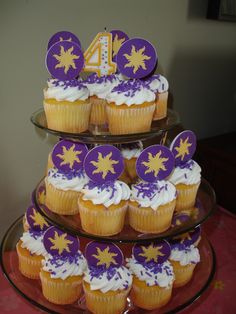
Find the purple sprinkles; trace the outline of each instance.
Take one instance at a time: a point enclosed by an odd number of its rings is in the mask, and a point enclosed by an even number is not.
[[[145,88],[151,90],[149,86],[142,81],[137,79],[136,80],[132,79],[134,80],[121,81],[121,83],[120,83],[112,89],[111,93],[115,92],[119,94],[123,94],[127,97],[134,97],[137,91],[141,91],[141,89]]]
[[[115,74],[100,76],[102,77],[100,77],[96,75],[98,74],[94,73],[90,75],[89,75],[85,81],[83,82],[89,84],[99,83],[97,84],[106,83],[112,83],[117,80],[118,80],[117,76]]]
[[[63,81],[55,79],[52,82],[52,84],[56,87],[58,87],[59,86],[64,88],[65,89],[72,87],[76,87],[80,90],[81,89],[86,88],[86,87],[82,81],[75,79]]]

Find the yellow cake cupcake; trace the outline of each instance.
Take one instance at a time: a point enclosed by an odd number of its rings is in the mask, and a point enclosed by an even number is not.
[[[126,134],[146,132],[150,131],[151,125],[152,120],[155,109],[155,94],[144,84],[139,80],[130,80],[126,81],[123,81],[118,85],[108,94],[106,98],[108,102],[107,109],[107,116],[108,120],[109,130],[111,134]]]
[[[86,86],[79,81],[75,79],[68,81],[60,81],[56,79],[49,79],[48,82],[48,87],[44,91],[44,108],[47,121],[47,125],[49,129],[66,132],[73,133],[79,133],[87,130],[88,129],[90,113],[91,109],[91,104],[89,100],[89,92]]]

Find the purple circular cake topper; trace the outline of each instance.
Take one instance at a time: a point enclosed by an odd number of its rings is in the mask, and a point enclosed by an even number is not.
[[[124,162],[121,153],[119,149],[111,145],[102,145],[96,147],[89,151],[84,161],[84,168],[87,175],[92,181],[99,183],[104,183],[110,181],[115,181],[120,176],[124,169]]]
[[[43,205],[45,204],[46,194],[46,190],[45,186],[40,186],[37,192],[37,200],[39,204],[39,205]]]
[[[112,243],[108,243],[92,241],[92,242],[88,243],[85,249],[85,256],[87,260],[89,266],[98,267],[104,267],[108,269],[108,268],[113,267],[120,267],[123,263],[124,259],[123,254],[119,247],[116,245]]]
[[[56,33],[49,39],[48,46],[47,50],[49,50],[51,46],[58,42],[65,41],[73,42],[77,44],[81,47],[81,45],[80,41],[76,35],[68,31],[60,31]]]
[[[129,38],[123,31],[119,30],[113,30],[110,32],[112,35],[112,58],[114,62],[116,59],[117,54],[119,50],[123,43],[130,39]]]
[[[66,41],[62,41],[54,44],[48,51],[46,57],[46,66],[48,70],[52,77],[63,81],[66,80],[71,80],[77,77],[83,68],[84,64],[84,58],[83,53],[79,45],[73,42]]]
[[[78,171],[82,169],[83,169],[83,162],[88,151],[87,146],[84,144],[77,142],[76,142],[69,140],[60,140],[54,147],[52,153],[52,160],[55,167],[65,173],[67,173],[73,171]]]
[[[142,244],[143,243],[136,243],[133,247],[133,255],[135,259],[139,262],[143,264],[147,264],[150,262],[154,262],[158,264],[162,264],[163,263],[169,258],[171,251],[170,245],[167,241],[163,240],[164,241],[158,241],[146,243]]]
[[[139,177],[145,181],[150,182],[154,182],[158,180],[162,180],[166,178],[172,171],[174,166],[174,158],[172,153],[167,147],[159,145],[152,145],[143,150],[138,158],[136,162],[136,170]]]
[[[57,228],[53,226],[52,225],[45,233],[43,239],[43,241],[46,251],[50,254],[54,256],[63,256],[63,257],[76,255],[75,254],[78,252],[79,248],[79,239],[68,234]]]
[[[172,142],[170,146],[170,150],[171,150],[174,156],[176,165],[179,165],[184,163],[191,159],[195,152],[196,148],[196,138],[195,134],[191,131],[190,130],[186,130],[177,135]]]
[[[178,213],[180,214],[176,214],[173,216],[171,225],[172,227],[176,226],[180,226],[186,222],[190,219],[190,215],[189,215],[185,213]]]
[[[37,231],[45,231],[48,227],[49,229],[49,224],[44,218],[37,210],[34,205],[30,205],[32,206],[29,206],[26,212],[26,219],[30,227],[30,229]]]
[[[141,78],[145,77],[153,71],[157,62],[157,55],[155,49],[151,43],[143,39],[139,38],[134,38],[124,42],[120,48],[117,54],[116,60],[117,66],[120,72],[124,75],[130,78]]]
[[[184,233],[179,236],[174,237],[171,241],[171,244],[178,244],[186,246],[190,246],[198,241],[199,238],[201,233],[201,228],[199,227],[197,227],[192,230]]]

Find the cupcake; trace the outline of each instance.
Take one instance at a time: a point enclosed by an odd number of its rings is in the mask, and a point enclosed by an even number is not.
[[[191,159],[195,151],[196,147],[196,139],[195,135],[192,131],[186,130],[178,135],[173,141],[171,145],[171,149],[175,157],[175,167],[168,179],[171,183],[175,185],[177,192],[176,211],[180,211],[192,209],[195,205],[197,192],[201,181],[201,168],[195,161]]]
[[[115,244],[102,242],[91,242],[86,246],[85,255],[88,263],[88,267],[83,278],[83,287],[85,295],[87,309],[95,314],[108,314],[121,313],[125,310],[126,304],[126,300],[130,290],[132,282],[132,276],[129,270],[123,266],[123,255],[119,248]]]
[[[27,210],[26,215],[26,220],[28,224],[28,231],[25,231],[18,242],[16,246],[17,253],[19,262],[19,269],[22,274],[26,277],[32,279],[39,279],[39,274],[41,267],[41,263],[47,253],[44,247],[43,242],[43,237],[45,230],[50,226],[47,222],[36,210],[32,204]]]
[[[126,134],[146,132],[150,131],[151,125],[152,120],[155,108],[155,94],[149,87],[144,84],[139,80],[129,80],[123,81],[120,84],[113,88],[111,92],[107,95],[106,99],[108,103],[107,108],[107,114],[109,129],[110,133],[115,135],[122,134]]]
[[[142,152],[137,160],[136,165],[137,172],[141,180],[136,184],[132,185],[128,211],[129,215],[129,222],[131,227],[135,230],[144,233],[162,233],[170,227],[173,214],[176,202],[176,189],[170,182],[163,180],[173,170],[174,158],[168,148],[160,145],[154,145],[147,148]]]
[[[23,228],[24,232],[30,231],[29,230],[29,225],[26,218],[26,214],[25,213],[22,220],[23,226]]]
[[[130,189],[124,182],[117,180],[123,170],[123,161],[120,152],[116,147],[109,145],[104,145],[93,148],[87,155],[84,164],[85,171],[90,180],[81,191],[81,195],[78,202],[81,222],[83,230],[93,235],[108,236],[114,235],[118,233],[122,230],[126,213],[128,206],[128,201],[130,194]]]
[[[143,146],[141,141],[137,142],[127,144],[123,144],[119,146],[122,156],[124,159],[125,168],[123,173],[119,179],[127,183],[133,183],[137,178],[136,165],[136,161],[143,149]]]
[[[190,281],[193,275],[194,270],[196,266],[200,261],[200,256],[198,248],[196,246],[200,240],[200,228],[196,228],[194,231],[185,233],[178,237],[174,238],[171,242],[171,254],[169,259],[173,267],[174,272],[175,276],[174,286],[175,288],[184,286]]]
[[[54,227],[50,227],[47,231],[44,236],[43,240],[46,251],[47,250],[48,254],[42,262],[42,268],[40,272],[40,278],[42,286],[42,291],[45,298],[49,301],[55,304],[65,305],[73,303],[79,299],[82,291],[82,276],[87,266],[86,261],[79,249],[79,242],[78,238],[73,237]]]
[[[56,79],[49,79],[47,83],[48,83],[48,87],[44,91],[44,108],[47,121],[47,125],[49,129],[66,132],[73,133],[78,133],[86,131],[88,129],[90,112],[91,108],[91,104],[89,100],[89,92],[86,86],[82,82],[75,79],[63,81]]]
[[[84,186],[89,181],[83,169],[83,161],[87,152],[87,147],[83,144],[76,142],[66,140],[62,140],[55,145],[52,154],[52,160],[55,167],[50,169],[45,179],[46,197],[45,205],[52,211],[58,214],[65,215],[73,215],[79,213],[78,204],[78,199]]]
[[[119,84],[120,80],[119,76],[115,75],[116,74],[108,75],[104,75],[100,77],[95,73],[94,73],[89,76],[88,77],[84,82],[88,89],[90,94],[91,110],[90,119],[90,123],[96,125],[101,125],[106,123],[107,122],[106,111],[106,107],[107,103],[106,98],[107,94],[118,84]]]
[[[156,94],[156,101],[155,99],[156,106],[153,118],[153,120],[159,120],[164,118],[167,116],[167,112],[168,94],[169,84],[167,80],[164,76],[160,75],[154,75],[149,79],[150,81],[150,87]]]
[[[130,297],[133,303],[140,308],[147,310],[151,310],[159,308],[167,304],[171,298],[174,279],[173,267],[168,260],[170,253],[170,245],[165,241],[157,241],[150,243],[138,244],[134,244],[132,257],[127,259],[127,266],[133,275],[133,282]]]

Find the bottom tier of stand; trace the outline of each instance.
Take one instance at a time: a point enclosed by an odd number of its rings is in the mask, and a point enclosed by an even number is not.
[[[3,239],[1,247],[1,265],[4,273],[10,284],[15,288],[18,293],[36,307],[50,313],[84,313],[82,314],[89,313],[86,309],[85,299],[83,295],[78,302],[70,305],[60,306],[49,303],[43,296],[41,288],[40,281],[28,279],[21,274],[18,268],[18,258],[15,248],[18,241],[23,232],[22,219],[23,215],[15,221],[6,233]],[[201,258],[201,262],[196,267],[191,281],[184,287],[173,289],[173,294],[169,303],[164,307],[157,310],[149,311],[149,314],[175,313],[183,309],[195,301],[208,287],[215,273],[215,265],[216,263],[214,250],[204,234],[202,234],[202,238],[199,245],[199,249]],[[127,306],[125,313],[139,314],[148,312],[147,311],[134,307],[131,300],[128,297]],[[121,248],[125,254],[127,244],[123,244]],[[81,246],[84,246],[83,238],[80,238]]]

